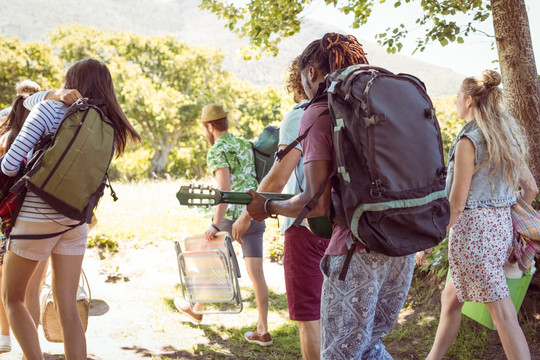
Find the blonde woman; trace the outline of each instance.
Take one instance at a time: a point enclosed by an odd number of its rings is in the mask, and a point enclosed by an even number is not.
[[[498,86],[501,82],[501,77],[496,71],[486,70],[478,77],[468,77],[463,82],[456,101],[457,116],[467,121],[450,151],[447,184],[447,188],[451,209],[449,244],[449,265],[452,279],[448,282],[441,296],[442,306],[440,320],[433,346],[427,359],[441,359],[456,337],[460,326],[462,305],[466,301],[484,303],[492,316],[507,358],[523,360],[530,359],[530,352],[524,335],[519,325],[515,308],[509,296],[509,291],[503,271],[503,266],[511,250],[513,233],[510,209],[515,200],[518,189],[525,200],[531,204],[538,193],[537,185],[525,161],[526,151],[521,130],[515,120],[502,109],[502,91]],[[425,263],[426,254],[420,251],[416,256],[417,263]]]

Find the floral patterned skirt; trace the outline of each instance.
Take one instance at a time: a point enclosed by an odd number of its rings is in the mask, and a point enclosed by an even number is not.
[[[511,251],[513,231],[510,213],[510,207],[501,207],[497,208],[465,209],[450,231],[449,242],[449,265],[452,279],[457,291],[457,296],[460,302],[468,301],[484,303],[498,301],[510,295],[503,269],[505,263]]]

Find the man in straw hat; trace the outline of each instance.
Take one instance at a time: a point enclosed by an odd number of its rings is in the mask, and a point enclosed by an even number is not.
[[[203,128],[204,135],[212,146],[207,155],[207,162],[209,170],[215,175],[217,183],[219,189],[225,191],[237,191],[244,192],[252,188],[256,188],[257,184],[252,147],[249,141],[236,137],[228,131],[229,126],[228,114],[220,104],[211,104],[203,107],[200,121]],[[249,276],[253,284],[259,316],[257,327],[252,331],[246,332],[245,337],[248,342],[267,347],[273,343],[267,327],[268,301],[268,290],[263,271],[263,234],[265,230],[265,223],[252,220],[248,229],[242,237],[238,240],[241,245],[244,259]],[[232,234],[232,224],[241,214],[244,206],[233,204],[218,204],[212,222],[204,233],[207,240],[212,240],[218,231],[226,231]],[[187,302],[177,298],[174,302],[178,310],[189,316],[192,320],[198,323],[202,320],[202,314],[195,314],[190,308]],[[194,305],[195,310],[203,310],[203,303]]]

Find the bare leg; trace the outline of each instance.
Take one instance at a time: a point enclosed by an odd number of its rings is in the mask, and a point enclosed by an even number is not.
[[[11,325],[12,330],[27,360],[39,360],[43,359],[38,336],[37,329],[31,315],[25,305],[24,302],[26,290],[31,277],[38,265],[38,261],[29,260],[19,256],[10,251],[5,254],[3,273],[2,297],[6,306],[6,312]]]
[[[3,302],[0,298],[0,335],[9,336],[10,334],[10,328],[8,320],[4,306]],[[2,267],[0,267],[0,287],[1,289],[2,281],[2,276],[3,272],[2,271]]]
[[[84,330],[78,313],[76,301],[76,296],[78,288],[82,263],[84,255],[65,255],[51,254],[52,276],[52,284],[54,300],[57,305],[57,309],[62,330],[62,334],[64,342],[64,348],[66,359],[73,360],[87,360],[87,355],[86,340]]]
[[[300,346],[303,360],[319,360],[320,358],[321,337],[320,328],[320,320],[316,320],[314,321],[298,321],[299,334],[300,342]]]
[[[510,360],[528,360],[531,358],[529,348],[526,340],[518,321],[516,310],[509,296],[501,300],[485,304],[492,317],[494,324],[497,329],[502,344],[507,357]]]
[[[37,328],[40,323],[40,295],[41,289],[45,280],[46,272],[49,263],[49,259],[42,261],[41,260],[30,280],[26,293],[25,300],[25,304],[32,317]]]
[[[461,311],[463,303],[459,302],[457,296],[455,287],[453,281],[450,280],[443,291],[441,297],[441,312],[440,319],[433,346],[426,360],[430,360],[441,359],[447,351],[456,337],[460,328],[461,318]]]
[[[269,299],[268,290],[263,271],[263,258],[245,257],[244,260],[248,274],[253,284],[259,316],[257,328],[257,332],[260,334],[264,334],[268,332],[267,320]]]

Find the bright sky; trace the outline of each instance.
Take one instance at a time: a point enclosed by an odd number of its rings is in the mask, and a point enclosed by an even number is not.
[[[411,55],[414,48],[416,38],[424,37],[424,30],[419,28],[412,30],[418,26],[414,23],[421,11],[418,5],[405,3],[396,10],[393,6],[394,1],[388,1],[383,4],[376,4],[367,24],[360,29],[346,28],[353,23],[353,15],[344,15],[334,8],[325,6],[324,2],[320,0],[320,4],[311,6],[308,10],[307,17],[340,26],[358,38],[376,43],[375,35],[384,32],[389,27],[393,28],[402,23],[406,24],[409,31],[409,35],[400,54],[413,57],[426,62],[449,68],[457,72],[468,76],[478,74],[483,70],[487,68],[499,69],[498,65],[491,62],[497,59],[497,49],[491,49],[492,39],[482,34],[477,33],[464,39],[464,44],[452,43],[444,47],[436,43],[429,44],[424,52],[418,52],[414,55]],[[525,0],[527,9],[537,69],[540,73],[540,22],[536,19],[540,19],[540,0]],[[490,35],[494,33],[491,18],[482,24],[481,30]]]

